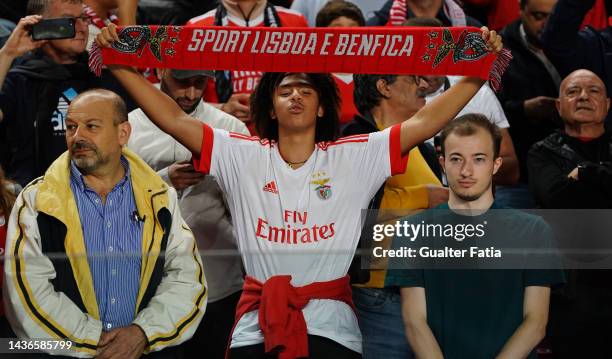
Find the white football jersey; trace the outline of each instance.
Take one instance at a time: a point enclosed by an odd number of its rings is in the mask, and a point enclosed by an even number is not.
[[[407,157],[401,157],[399,125],[378,132],[341,138],[335,141],[318,143],[314,151],[304,165],[297,169],[290,168],[282,158],[275,142],[211,128],[205,125],[201,158],[195,161],[195,167],[216,177],[221,188],[225,191],[246,273],[262,282],[276,275],[292,275],[292,286],[299,287],[315,282],[330,281],[347,275],[361,232],[361,210],[366,209],[371,199],[389,176],[405,172]],[[361,352],[361,337],[356,317],[351,308],[343,302],[331,300],[312,300],[303,310],[309,334],[323,336],[336,341],[354,351]],[[231,346],[237,347],[262,343],[263,339],[258,323],[257,310],[242,316],[234,331]]]

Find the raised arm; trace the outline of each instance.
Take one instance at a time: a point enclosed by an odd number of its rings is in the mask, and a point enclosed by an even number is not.
[[[401,129],[401,144],[402,154],[406,154],[414,147],[437,134],[446,124],[456,117],[461,110],[479,90],[485,81],[479,78],[473,77],[466,77],[429,103],[415,114],[413,117],[403,122]],[[487,43],[489,49],[499,53],[503,48],[501,37],[494,31],[490,31],[485,27],[481,29],[483,38]]]
[[[39,48],[47,42],[45,41],[33,41],[28,31],[28,28],[37,23],[43,18],[39,15],[31,15],[21,19],[2,48],[0,48],[0,89],[2,88],[8,72],[15,58],[23,55],[29,51]],[[2,109],[0,107],[0,122],[2,121],[3,117]]]
[[[186,114],[178,105],[175,101],[155,87],[133,68],[126,66],[113,65],[108,67],[113,74],[119,81],[149,118],[154,123],[162,130],[170,135],[187,148],[197,157],[200,155],[203,137],[202,123]],[[101,33],[97,35],[96,42],[101,48],[106,47],[110,47],[112,43],[119,40],[114,23],[101,30]]]

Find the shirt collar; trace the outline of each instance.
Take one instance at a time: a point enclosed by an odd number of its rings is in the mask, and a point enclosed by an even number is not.
[[[87,190],[91,190],[86,184],[84,176],[75,163],[74,160],[70,160],[71,182],[75,184],[78,189],[83,192]],[[126,158],[122,155],[120,158],[121,164],[125,171],[125,176],[114,186],[113,190],[117,188],[121,187],[127,182],[130,177],[130,168],[129,163]]]

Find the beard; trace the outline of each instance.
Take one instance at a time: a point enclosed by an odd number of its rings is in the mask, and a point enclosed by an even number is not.
[[[452,187],[451,189],[455,196],[465,202],[472,202],[477,200],[484,194],[491,189],[492,183],[492,179],[487,186],[481,191],[477,193],[470,194],[464,193],[459,192],[461,191],[455,191]]]
[[[91,173],[109,161],[108,157],[103,155],[95,145],[84,141],[75,142],[71,147],[71,155],[72,159],[79,170],[85,175]],[[75,150],[84,150],[82,149],[92,150],[92,156],[76,156],[72,154]]]

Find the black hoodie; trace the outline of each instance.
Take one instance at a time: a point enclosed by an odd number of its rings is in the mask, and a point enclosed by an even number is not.
[[[68,105],[77,94],[100,85],[88,70],[86,53],[76,63],[68,65],[58,65],[40,51],[36,51],[21,58],[16,66],[8,73],[0,94],[0,108],[3,113],[3,120],[0,124],[0,161],[8,178],[12,178],[23,186],[35,178],[42,175],[49,165],[62,153],[66,150],[65,131],[65,117]]]

